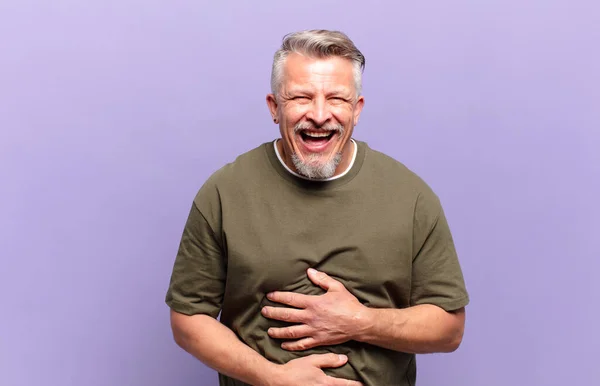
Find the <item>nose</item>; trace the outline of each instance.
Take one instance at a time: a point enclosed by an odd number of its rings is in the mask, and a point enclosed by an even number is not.
[[[324,125],[327,121],[331,119],[332,115],[330,108],[325,98],[321,96],[321,97],[314,97],[310,106],[309,110],[306,115],[306,118],[314,122],[318,126]]]

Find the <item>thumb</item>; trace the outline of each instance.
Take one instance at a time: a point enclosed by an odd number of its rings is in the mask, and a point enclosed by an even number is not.
[[[310,267],[307,271],[308,276],[312,282],[327,291],[332,290],[339,290],[341,286],[343,288],[343,284],[327,275],[326,273],[318,271]]]
[[[330,353],[326,354],[314,354],[310,356],[311,360],[311,363],[315,366],[319,368],[334,368],[339,367],[345,364],[348,359],[346,355],[341,355]]]

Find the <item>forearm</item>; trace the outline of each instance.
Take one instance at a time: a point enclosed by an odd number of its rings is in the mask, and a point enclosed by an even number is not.
[[[188,316],[171,311],[171,322],[176,343],[186,351],[211,368],[223,374],[252,385],[267,385],[267,379],[273,379],[270,375],[276,373],[277,365],[270,362],[239,340],[231,330],[210,316],[203,315]]]
[[[431,305],[419,305],[403,309],[382,309],[368,308],[361,315],[357,324],[360,330],[356,333],[355,340],[402,352],[421,354],[439,352],[451,352],[457,349],[462,339],[464,327],[464,309],[449,313],[438,307]]]

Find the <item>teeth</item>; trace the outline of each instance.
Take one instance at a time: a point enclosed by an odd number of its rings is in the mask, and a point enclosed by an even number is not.
[[[330,132],[316,132],[312,133],[308,132],[304,132],[304,134],[310,137],[316,138],[320,138],[329,136],[332,133]]]

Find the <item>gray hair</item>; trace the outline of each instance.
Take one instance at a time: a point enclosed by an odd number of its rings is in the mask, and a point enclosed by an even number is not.
[[[286,58],[291,53],[297,53],[317,58],[325,58],[335,56],[345,58],[352,61],[354,71],[354,78],[357,97],[361,95],[362,87],[362,75],[365,65],[365,58],[346,34],[338,31],[320,30],[307,30],[289,34],[284,37],[281,47],[275,53],[272,67],[271,82],[271,91],[275,96],[280,90],[283,74],[283,70]]]

